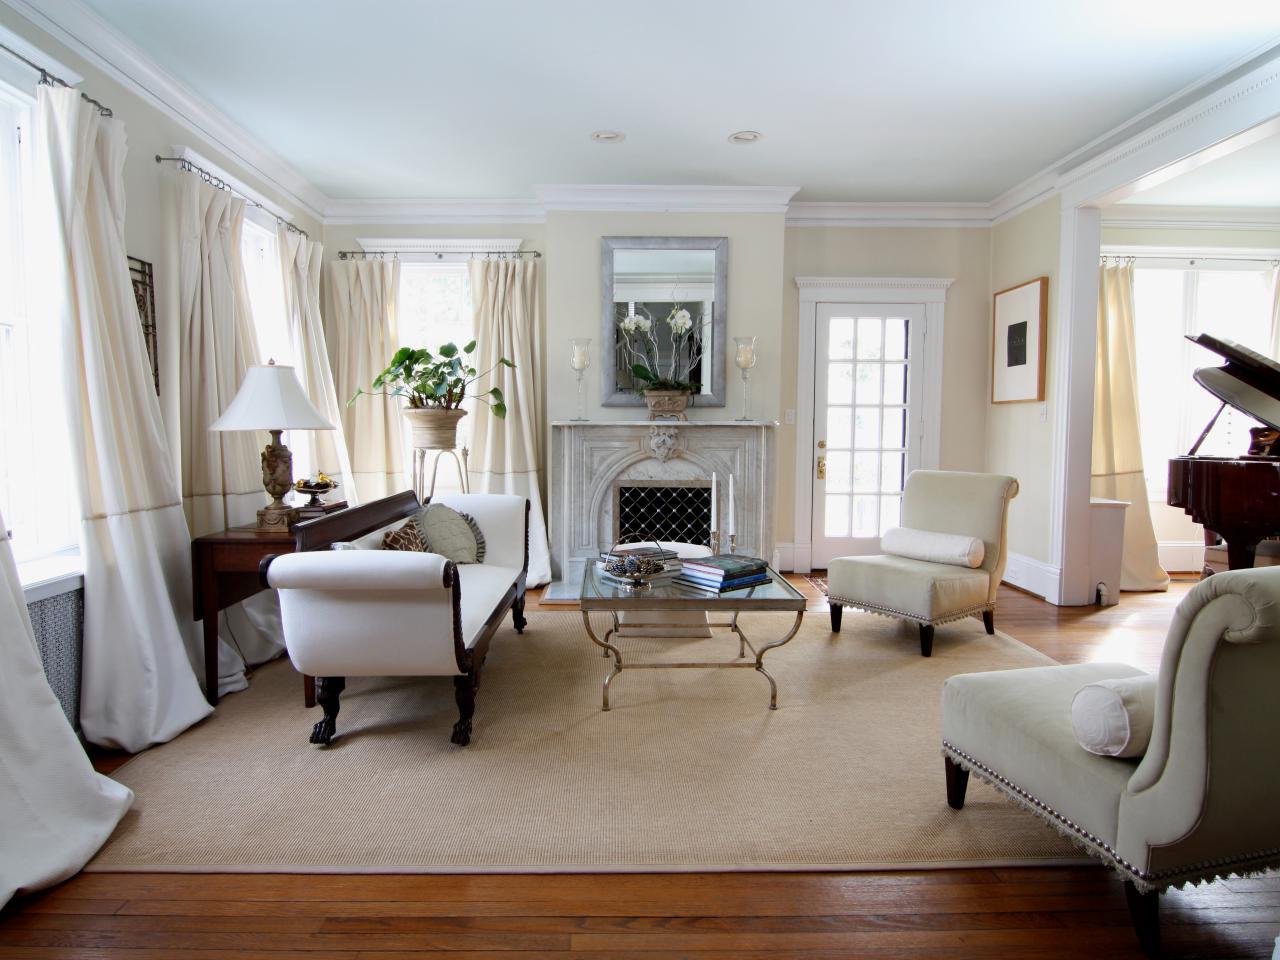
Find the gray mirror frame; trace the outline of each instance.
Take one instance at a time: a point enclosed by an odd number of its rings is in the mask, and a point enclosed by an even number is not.
[[[711,250],[715,251],[714,298],[712,313],[713,354],[703,358],[703,367],[711,375],[710,394],[695,394],[691,406],[726,407],[725,377],[727,346],[726,342],[728,237],[674,237],[640,236],[635,237],[602,237],[601,256],[601,295],[602,303],[601,326],[601,403],[607,407],[646,405],[643,396],[630,390],[618,388],[615,374],[616,330],[613,317],[614,251],[620,249],[675,250]]]

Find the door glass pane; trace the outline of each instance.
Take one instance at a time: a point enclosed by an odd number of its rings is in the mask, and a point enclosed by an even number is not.
[[[856,537],[875,537],[879,535],[878,516],[877,506],[880,498],[874,495],[853,497],[853,526],[852,535]]]
[[[862,317],[858,319],[857,332],[857,358],[877,360],[881,357],[883,348],[882,337],[882,321],[880,317]]]
[[[853,440],[855,447],[865,449],[874,449],[879,447],[878,421],[877,408],[871,407],[855,407]]]
[[[904,455],[900,453],[882,453],[880,490],[887,493],[894,493],[899,492],[903,489],[904,469]]]
[[[858,491],[877,491],[879,482],[879,454],[875,452],[858,452],[853,455],[853,490]]]
[[[881,365],[858,363],[856,367],[856,398],[858,403],[868,403],[875,404],[880,402],[881,372]]]
[[[907,403],[906,389],[907,383],[906,364],[884,364],[884,403],[889,404],[903,404]]]
[[[833,317],[830,321],[828,355],[829,359],[852,359],[854,355],[854,320],[850,317]]]
[[[901,525],[901,498],[897,496],[887,496],[881,498],[880,507],[880,532],[882,536],[888,529]]]
[[[906,411],[902,408],[886,408],[883,412],[883,423],[882,446],[886,449],[906,448],[905,435]]]
[[[852,409],[848,407],[829,407],[827,413],[827,420],[826,441],[829,448],[844,449],[850,448],[853,444],[853,422]]]
[[[849,535],[850,505],[850,499],[843,495],[830,495],[825,497],[825,535],[829,537],[844,537]]]
[[[853,365],[848,363],[828,363],[828,404],[851,404],[853,399]]]
[[[833,451],[826,454],[826,490],[830,493],[846,493],[850,491],[850,476],[852,456],[849,452]]]
[[[907,356],[907,335],[908,321],[904,318],[895,318],[891,317],[886,320],[884,350],[884,360],[905,360]]]

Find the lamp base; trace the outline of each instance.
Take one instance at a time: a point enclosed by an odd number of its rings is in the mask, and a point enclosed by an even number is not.
[[[287,529],[299,520],[299,510],[289,506],[279,501],[277,501],[257,511],[258,527],[262,529]]]
[[[281,443],[281,430],[270,430],[271,442],[262,450],[261,459],[264,488],[273,501],[257,512],[258,527],[265,529],[286,529],[299,520],[298,510],[285,504],[282,499],[293,487],[292,454],[288,447]]]

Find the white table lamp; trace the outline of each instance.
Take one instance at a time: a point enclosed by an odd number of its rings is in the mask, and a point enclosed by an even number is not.
[[[292,366],[276,365],[272,359],[267,366],[250,366],[236,395],[221,415],[209,428],[214,431],[269,431],[271,438],[261,455],[264,488],[273,499],[271,504],[258,511],[258,526],[262,528],[286,528],[298,518],[297,510],[286,505],[281,498],[293,488],[292,453],[280,440],[283,430],[336,429],[309,401]]]

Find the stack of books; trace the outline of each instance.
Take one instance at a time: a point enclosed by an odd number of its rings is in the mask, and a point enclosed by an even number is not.
[[[675,582],[721,593],[768,582],[770,578],[765,560],[757,558],[732,554],[685,560],[681,571],[675,578]]]

